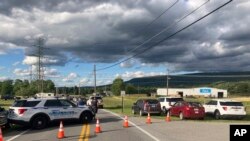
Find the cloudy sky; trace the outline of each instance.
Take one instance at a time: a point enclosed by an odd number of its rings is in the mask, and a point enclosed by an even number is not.
[[[93,85],[93,67],[96,63],[97,73],[97,81],[98,85],[111,83],[115,77],[119,76],[126,80],[136,77],[159,75],[165,75],[167,69],[173,74],[192,72],[237,71],[250,71],[250,1],[246,0],[235,0],[209,16],[175,35],[175,33],[228,1],[229,0],[0,0],[0,81],[8,79],[31,79],[31,74],[35,74],[37,69],[38,39],[40,38],[44,39],[43,60],[45,79],[52,79],[58,86],[83,85]]]

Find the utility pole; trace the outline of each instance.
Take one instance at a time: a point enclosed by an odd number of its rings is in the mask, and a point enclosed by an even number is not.
[[[167,91],[166,95],[168,96],[168,92],[169,84],[169,70],[167,68]]]
[[[95,95],[97,91],[96,88],[96,65],[94,65],[94,91]]]
[[[79,88],[78,86],[79,90],[78,88],[79,95],[81,95],[80,88],[80,84],[79,82]]]

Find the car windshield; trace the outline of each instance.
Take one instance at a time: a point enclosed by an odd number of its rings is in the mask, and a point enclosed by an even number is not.
[[[244,105],[240,102],[220,102],[220,105],[225,106],[242,106]]]
[[[144,101],[147,102],[149,104],[156,104],[160,101],[153,99],[148,99]]]

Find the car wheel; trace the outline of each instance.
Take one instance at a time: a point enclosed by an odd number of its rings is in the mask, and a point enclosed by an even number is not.
[[[144,115],[142,110],[139,111],[140,116],[143,116]]]
[[[88,112],[85,112],[81,114],[80,119],[81,123],[90,123],[93,119],[93,118],[92,114]]]
[[[166,114],[167,114],[168,110],[164,107],[163,108],[163,113]]]
[[[180,120],[183,120],[184,118],[183,113],[181,111],[179,115]]]
[[[219,111],[216,111],[214,115],[215,117],[215,119],[218,119],[216,120],[220,119],[220,115],[221,116]]]
[[[48,122],[47,118],[44,116],[37,116],[33,118],[31,122],[31,125],[33,129],[42,129],[46,127]]]

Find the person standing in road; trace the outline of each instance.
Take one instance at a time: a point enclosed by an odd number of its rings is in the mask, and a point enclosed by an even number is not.
[[[97,106],[98,101],[97,101],[96,97],[93,97],[93,100],[91,102],[91,107],[92,107],[95,114],[98,112],[98,104]]]

